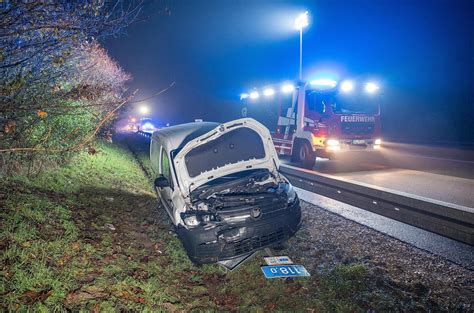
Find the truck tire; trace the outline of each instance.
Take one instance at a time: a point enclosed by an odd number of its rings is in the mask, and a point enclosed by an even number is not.
[[[316,156],[311,147],[306,141],[298,141],[292,155],[292,161],[301,163],[304,168],[312,169],[314,167],[316,159]]]
[[[291,158],[291,162],[296,163],[300,162],[299,157],[299,156],[298,152],[300,143],[299,141],[295,141],[292,151]]]

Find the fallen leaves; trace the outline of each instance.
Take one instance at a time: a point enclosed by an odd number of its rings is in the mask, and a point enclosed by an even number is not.
[[[46,112],[42,110],[38,110],[37,112],[37,116],[42,119],[46,118],[47,114],[48,116],[47,112]]]
[[[99,152],[93,147],[88,147],[88,154],[93,155],[97,154]]]
[[[27,248],[31,247],[31,241],[25,241],[27,242],[22,242],[21,245],[23,248]]]
[[[131,293],[127,291],[123,291],[119,293],[119,296],[123,299],[129,301],[143,304],[145,303],[145,299],[141,297],[136,296]]]
[[[77,251],[81,249],[81,244],[78,242],[74,242],[71,247],[72,247],[73,250]]]
[[[179,308],[175,305],[169,302],[163,302],[162,306],[163,305],[165,307],[166,311],[171,312],[178,312],[179,310]]]
[[[109,223],[106,223],[104,226],[109,229],[113,231],[117,230],[116,229],[114,225]]]
[[[22,302],[29,305],[33,304],[39,301],[41,301],[41,302],[45,300],[52,294],[52,290],[44,290],[39,292],[31,290],[28,290],[21,296]]]
[[[5,134],[9,134],[9,133],[13,132],[16,127],[16,122],[12,120],[8,120],[4,125],[4,132]]]
[[[68,294],[64,303],[68,306],[73,306],[91,300],[98,300],[108,298],[109,294],[106,290],[100,287],[96,286],[85,286],[77,290]]]
[[[94,271],[92,272],[86,273],[79,276],[75,278],[78,282],[85,284],[89,284],[93,282],[100,274],[100,272],[98,271]]]

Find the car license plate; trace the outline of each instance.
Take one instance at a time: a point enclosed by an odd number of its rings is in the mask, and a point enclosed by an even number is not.
[[[264,259],[267,265],[282,265],[293,264],[292,260],[287,256],[276,256],[272,257],[264,257]]]
[[[271,278],[292,277],[302,277],[300,276],[306,277],[310,275],[303,265],[298,265],[295,264],[291,265],[283,265],[263,266],[261,267],[262,271],[267,279]]]
[[[353,140],[352,143],[356,145],[361,145],[366,143],[365,140]]]

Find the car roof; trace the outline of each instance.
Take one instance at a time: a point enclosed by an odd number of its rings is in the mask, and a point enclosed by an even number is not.
[[[187,143],[192,140],[208,132],[217,127],[220,123],[210,122],[193,122],[169,127],[158,130],[153,132],[152,136],[152,140],[157,140],[165,149],[168,153],[176,149],[181,148]]]

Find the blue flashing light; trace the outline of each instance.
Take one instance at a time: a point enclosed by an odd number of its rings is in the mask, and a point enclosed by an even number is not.
[[[273,96],[275,93],[274,89],[270,88],[266,88],[263,92],[264,95],[267,96]]]
[[[376,84],[372,82],[368,82],[365,86],[365,91],[369,93],[375,93],[379,88],[380,87]]]
[[[142,128],[144,131],[148,131],[155,130],[155,126],[151,123],[149,122],[147,122],[143,124]]]
[[[294,86],[291,84],[286,84],[282,86],[281,91],[284,93],[289,93],[293,91],[294,90]]]
[[[323,78],[321,79],[319,79],[311,81],[310,84],[313,85],[321,87],[325,87],[334,88],[337,84],[337,82],[335,80]]]
[[[240,96],[240,98],[241,100],[246,99],[249,97],[249,94],[245,93],[242,93]]]
[[[257,91],[254,91],[250,93],[249,96],[251,99],[255,99],[259,98],[260,95],[259,94]]]
[[[345,92],[346,93],[351,92],[354,88],[354,83],[352,81],[346,80],[341,83],[341,88],[340,86],[341,91]]]

